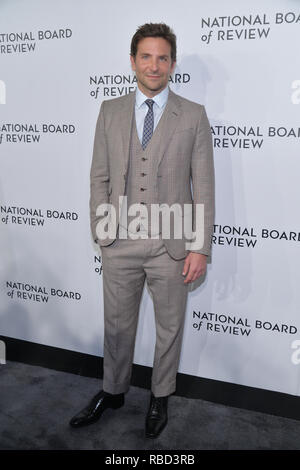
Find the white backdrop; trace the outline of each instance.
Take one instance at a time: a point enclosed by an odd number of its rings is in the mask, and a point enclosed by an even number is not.
[[[129,62],[130,41],[137,27],[143,23],[164,21],[174,29],[178,40],[178,62],[171,88],[182,96],[205,105],[212,128],[215,150],[217,208],[212,260],[205,281],[189,294],[180,372],[213,379],[296,395],[300,394],[299,244],[300,238],[299,207],[300,67],[300,8],[297,0],[237,1],[205,0],[151,0],[151,13],[144,12],[139,0],[106,2],[98,0],[0,0],[0,288],[1,335],[96,355],[102,355],[103,323],[101,253],[92,242],[89,226],[89,174],[95,125],[101,101],[129,92],[136,86]],[[152,301],[145,288],[141,309],[135,355],[135,363],[151,366],[154,352],[154,322]]]

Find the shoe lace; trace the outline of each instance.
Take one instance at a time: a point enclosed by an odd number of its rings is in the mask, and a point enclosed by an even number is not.
[[[162,399],[153,397],[152,402],[151,400],[150,413],[151,414],[155,415],[160,414],[162,407],[163,401]]]

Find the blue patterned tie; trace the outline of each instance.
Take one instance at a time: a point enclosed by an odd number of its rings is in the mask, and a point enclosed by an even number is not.
[[[142,147],[144,151],[146,147],[151,138],[153,133],[154,123],[154,119],[153,108],[154,100],[150,99],[148,99],[144,101],[148,106],[149,108],[144,121],[143,135],[142,140]]]

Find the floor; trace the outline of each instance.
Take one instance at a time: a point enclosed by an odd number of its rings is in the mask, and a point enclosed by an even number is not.
[[[144,422],[149,400],[149,391],[132,386],[126,397],[125,406],[118,410],[106,410],[98,422],[84,428],[74,429],[68,425],[70,418],[86,405],[92,396],[101,389],[101,380],[14,362],[8,362],[0,367],[1,394],[0,399],[0,450],[101,450],[183,450],[187,449],[194,450],[261,450],[265,449],[280,450],[300,450],[300,421],[220,405],[206,401],[171,396],[169,400],[169,423],[158,439],[153,440],[144,438]]]

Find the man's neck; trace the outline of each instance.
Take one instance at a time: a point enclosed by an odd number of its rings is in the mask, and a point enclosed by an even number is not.
[[[160,90],[151,92],[151,90],[145,90],[140,87],[139,83],[138,82],[137,86],[140,92],[144,94],[148,98],[153,98],[165,90],[168,86],[167,84],[166,87]]]

